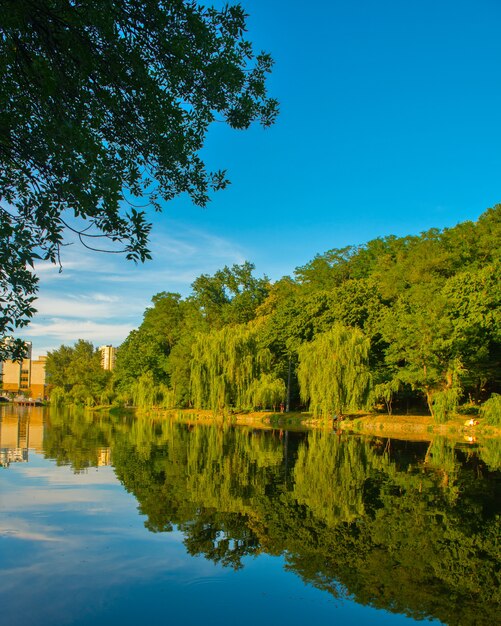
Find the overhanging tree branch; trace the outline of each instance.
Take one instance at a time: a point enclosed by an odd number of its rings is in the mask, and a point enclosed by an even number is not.
[[[34,311],[32,305],[38,285],[31,268],[37,258],[59,263],[68,215],[89,220],[95,232],[77,231],[83,243],[102,236],[122,244],[126,257],[137,262],[149,259],[148,238],[151,226],[146,216],[146,209],[161,210],[162,203],[186,192],[196,205],[206,206],[210,193],[229,184],[224,171],[209,172],[198,155],[210,125],[218,117],[235,129],[245,129],[256,119],[265,127],[272,124],[277,114],[277,102],[266,94],[266,78],[273,64],[268,54],[254,55],[251,43],[244,39],[246,15],[239,3],[219,10],[183,0],[159,4],[156,0],[110,0],[104,3],[82,0],[77,4],[43,0],[0,0],[0,200],[1,214],[0,239],[2,266],[0,289],[12,295],[12,307],[0,302],[4,329],[27,323]]]

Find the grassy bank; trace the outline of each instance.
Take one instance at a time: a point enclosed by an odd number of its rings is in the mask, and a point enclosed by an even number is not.
[[[249,425],[255,428],[325,429],[412,440],[429,440],[437,435],[473,442],[478,436],[501,438],[501,429],[483,423],[483,420],[476,420],[478,424],[471,426],[465,424],[469,419],[465,416],[456,416],[442,424],[437,424],[431,416],[421,415],[358,414],[345,416],[343,420],[338,422],[327,418],[314,418],[311,413],[299,412],[279,413],[260,411],[215,413],[209,410],[195,410],[191,409],[166,411],[153,409],[146,411],[137,411],[141,415],[175,418],[186,423],[219,423]]]
[[[420,440],[428,440],[435,435],[439,435],[467,441],[473,441],[479,436],[501,438],[501,429],[486,424],[481,420],[477,420],[477,424],[472,426],[467,423],[469,419],[465,416],[456,416],[441,424],[436,423],[431,416],[421,415],[417,416],[401,415],[377,415],[371,414],[346,420],[341,423],[340,427],[344,430],[358,433],[405,439]]]

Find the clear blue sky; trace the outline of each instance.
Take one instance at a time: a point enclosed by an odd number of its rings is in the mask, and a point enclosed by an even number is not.
[[[203,153],[210,167],[227,168],[232,187],[215,195],[207,209],[196,208],[183,198],[173,201],[155,220],[152,263],[137,268],[113,257],[89,255],[75,245],[67,249],[63,273],[41,266],[40,311],[23,337],[33,340],[35,355],[82,337],[94,342],[120,344],[130,329],[137,326],[152,295],[160,291],[177,291],[186,296],[194,277],[246,259],[256,263],[257,273],[277,279],[330,248],[362,243],[377,236],[415,234],[432,227],[444,228],[468,219],[475,220],[486,209],[501,201],[501,36],[501,3],[497,0],[422,0],[413,3],[400,0],[313,0],[307,3],[296,0],[241,0],[250,16],[248,36],[258,50],[270,51],[276,63],[269,83],[270,93],[279,99],[281,112],[275,127],[238,132],[215,123]]]

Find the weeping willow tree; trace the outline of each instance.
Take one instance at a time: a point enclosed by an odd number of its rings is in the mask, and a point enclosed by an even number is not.
[[[131,394],[133,405],[139,408],[144,408],[153,406],[156,402],[157,396],[156,387],[151,371],[146,371],[131,385]]]
[[[485,418],[486,423],[492,426],[501,426],[501,395],[495,393],[480,407],[480,417]]]
[[[444,423],[456,410],[462,395],[461,375],[465,372],[459,359],[453,359],[443,377],[444,381],[438,390],[427,390],[428,405],[431,413],[437,423]]]
[[[175,395],[173,390],[163,383],[156,383],[152,371],[145,371],[130,387],[130,398],[134,406],[138,408],[146,408],[157,407],[167,409],[175,408]]]
[[[249,404],[254,408],[271,408],[276,409],[277,405],[284,401],[286,392],[284,380],[275,378],[272,374],[261,374],[260,378],[252,381],[249,387],[247,395]]]
[[[368,363],[370,341],[359,329],[346,327],[337,323],[330,331],[318,335],[316,339],[299,347],[298,352],[299,360],[298,375],[301,397],[305,402],[310,402],[310,409],[315,416],[329,416],[363,408],[368,404],[372,380]]]
[[[251,406],[253,401],[252,392],[262,375],[270,373],[272,356],[269,350],[258,346],[256,327],[247,325],[226,326],[220,330],[197,335],[192,349],[190,381],[192,402],[195,408],[209,408],[215,411],[229,407],[242,408]]]
[[[55,386],[52,390],[50,394],[50,402],[51,406],[59,408],[65,404],[67,400],[67,394],[63,388],[59,386]]]

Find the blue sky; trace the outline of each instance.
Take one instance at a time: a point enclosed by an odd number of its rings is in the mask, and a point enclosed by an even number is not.
[[[153,293],[173,290],[187,296],[194,277],[246,259],[255,263],[257,273],[277,279],[330,248],[363,243],[378,236],[416,234],[432,227],[444,228],[468,219],[475,220],[486,209],[501,201],[501,71],[501,3],[497,0],[460,1],[316,0],[306,3],[295,0],[241,0],[249,15],[248,36],[257,50],[270,51],[276,63],[269,83],[270,93],[279,99],[281,112],[276,125],[266,131],[257,126],[241,133],[215,123],[203,151],[209,168],[226,168],[233,185],[215,195],[206,210],[193,206],[183,197],[167,205],[162,216],[155,215],[152,242],[153,262],[137,267],[113,255],[94,255],[73,244],[64,250],[62,273],[46,265],[40,266],[41,289],[37,315],[23,336],[33,342],[35,356],[80,338],[118,345],[132,328],[137,327]]]

